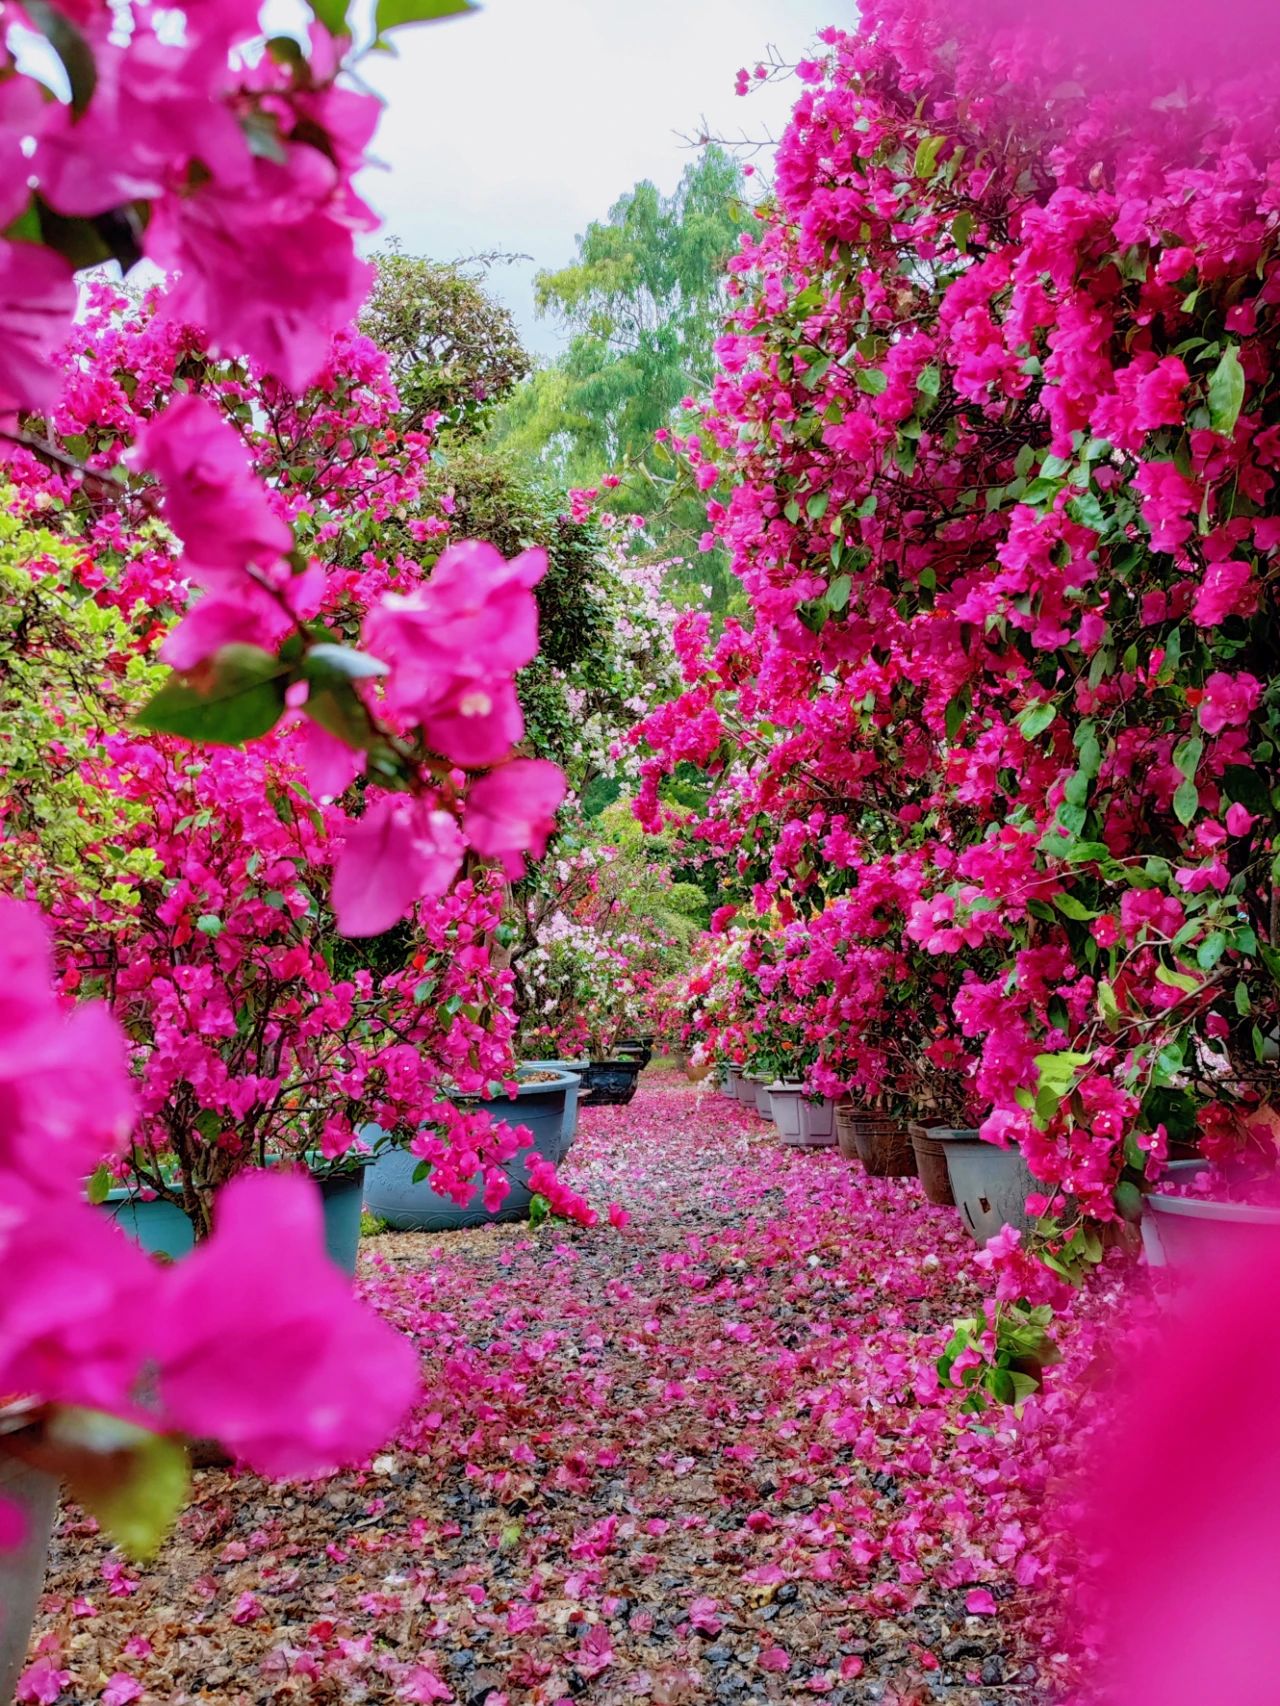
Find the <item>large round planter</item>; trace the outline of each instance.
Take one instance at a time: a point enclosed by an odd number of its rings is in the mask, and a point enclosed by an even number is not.
[[[909,1128],[923,1194],[928,1202],[936,1206],[954,1206],[956,1201],[951,1184],[947,1157],[949,1144],[979,1142],[977,1130],[968,1128],[925,1127],[914,1125]]]
[[[625,1059],[638,1058],[642,1071],[653,1058],[652,1039],[627,1039],[620,1043],[615,1050],[616,1055]]]
[[[507,1166],[512,1186],[496,1211],[485,1208],[483,1174],[476,1174],[471,1197],[462,1205],[433,1189],[428,1178],[417,1182],[412,1178],[420,1162],[406,1149],[397,1147],[382,1151],[366,1171],[364,1205],[370,1213],[397,1230],[441,1231],[526,1218],[533,1194],[527,1178],[526,1159],[531,1151],[522,1149]],[[499,1098],[481,1105],[496,1118],[528,1127],[533,1137],[532,1151],[553,1164],[560,1153],[566,1099],[576,1075],[563,1071],[554,1082],[521,1084],[514,1098]],[[382,1134],[370,1125],[360,1134],[371,1142]]]
[[[769,1083],[765,1080],[753,1082],[753,1097],[756,1114],[763,1119],[771,1122],[772,1118]]]
[[[800,1104],[801,1143],[809,1147],[830,1147],[836,1145],[835,1114],[835,1102],[828,1098],[814,1098],[803,1097]]]
[[[803,1085],[778,1082],[768,1087],[770,1116],[784,1142],[792,1146],[798,1146],[802,1143],[801,1128],[801,1110],[803,1099]]]
[[[194,1249],[194,1229],[189,1218],[177,1205],[160,1199],[146,1200],[131,1193],[126,1187],[110,1190],[101,1207],[146,1252],[177,1260]],[[325,1253],[345,1272],[354,1276],[357,1262],[363,1188],[363,1163],[355,1169],[317,1178],[323,1207]]]
[[[588,1063],[584,1061],[573,1062],[558,1060],[541,1060],[524,1063],[534,1070],[553,1070],[571,1076],[574,1082],[566,1092],[565,1107],[562,1123],[560,1151],[557,1160],[563,1159],[567,1155],[577,1133],[579,1101],[582,1078],[588,1067]]]
[[[0,1702],[9,1703],[24,1665],[30,1631],[46,1571],[49,1542],[57,1505],[58,1483],[50,1476],[32,1468],[7,1455],[0,1454],[0,1499],[19,1507],[25,1520],[25,1535],[17,1548],[0,1552]]]
[[[1035,1221],[1026,1209],[1026,1197],[1039,1186],[1017,1147],[1005,1148],[980,1140],[945,1143],[951,1188],[962,1220],[979,1246],[985,1247],[987,1241],[1007,1224],[1027,1234]]]
[[[913,1177],[916,1172],[915,1154],[905,1123],[895,1118],[854,1114],[852,1122],[854,1142],[858,1157],[870,1177]]]
[[[637,1059],[615,1058],[607,1061],[591,1061],[581,1079],[580,1106],[626,1105],[634,1098],[641,1066]]]
[[[1168,1195],[1156,1190],[1146,1196],[1141,1230],[1144,1249],[1149,1264],[1184,1271],[1203,1270],[1237,1253],[1243,1257],[1256,1246],[1259,1254],[1274,1247],[1280,1225],[1280,1208]],[[1189,1160],[1171,1163],[1166,1174],[1183,1181],[1205,1168],[1203,1161]]]

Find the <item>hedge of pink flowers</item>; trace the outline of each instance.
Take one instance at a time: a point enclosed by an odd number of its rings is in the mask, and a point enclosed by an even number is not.
[[[870,0],[855,31],[826,30],[777,157],[777,199],[733,263],[735,308],[718,347],[723,373],[680,448],[711,500],[711,525],[743,582],[750,618],[712,635],[706,617],[690,615],[677,636],[687,687],[639,726],[648,746],[645,821],[669,820],[660,785],[683,762],[715,778],[709,807],[689,829],[721,871],[726,897],[778,933],[788,993],[805,1013],[814,1087],[928,1106],[924,1085],[885,1048],[885,1013],[920,1040],[991,1143],[1020,1145],[1043,1188],[1038,1203],[1058,1225],[1050,1259],[1067,1272],[1098,1247],[1078,1221],[1133,1219],[1175,1141],[1201,1139],[1210,1155],[1258,1148],[1260,1112],[1273,1094],[1280,1019],[1278,576],[1280,401],[1276,388],[1280,118],[1274,17],[1208,24],[1203,6],[1061,13],[985,0]]]

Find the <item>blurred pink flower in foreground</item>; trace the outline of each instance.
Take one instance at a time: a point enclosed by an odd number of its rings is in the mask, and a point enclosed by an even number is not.
[[[1115,1618],[1101,1668],[1102,1696],[1124,1706],[1274,1706],[1280,1669],[1280,1545],[1276,1529],[1280,1503],[1280,1319],[1269,1303],[1280,1288],[1280,1234],[1255,1232],[1241,1253],[1197,1274],[1170,1308],[1162,1339],[1150,1347],[1119,1425],[1102,1436],[1104,1454],[1090,1498],[1095,1545],[1108,1551],[1100,1582],[1101,1602]]]

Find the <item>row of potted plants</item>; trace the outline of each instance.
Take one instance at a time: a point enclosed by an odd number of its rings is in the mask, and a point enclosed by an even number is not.
[[[452,1097],[455,1105],[471,1114],[501,1116],[529,1131],[531,1141],[502,1165],[507,1189],[499,1201],[500,1181],[478,1164],[470,1196],[462,1201],[430,1184],[430,1165],[402,1138],[393,1138],[372,1121],[360,1128],[361,1151],[328,1163],[319,1153],[306,1156],[306,1166],[322,1192],[327,1253],[343,1271],[354,1275],[363,1211],[395,1229],[438,1230],[527,1217],[538,1189],[530,1170],[539,1162],[559,1165],[568,1153],[576,1134],[579,1105],[626,1104],[634,1095],[639,1074],[652,1058],[652,1039],[646,1036],[618,1044],[609,1060],[535,1060],[518,1067],[516,1088],[484,1099],[475,1094]],[[190,1252],[197,1240],[193,1221],[171,1197],[158,1195],[136,1182],[90,1193],[125,1232],[150,1252],[175,1261]]]
[[[976,1126],[958,1127],[909,1121],[809,1093],[802,1082],[770,1081],[769,1073],[722,1064],[717,1075],[723,1093],[774,1124],[783,1142],[796,1147],[836,1146],[844,1158],[860,1163],[872,1177],[917,1177],[927,1202],[956,1208],[980,1248],[1006,1226],[1028,1234],[1039,1217],[1028,1208],[1028,1198],[1046,1189],[1032,1174],[1020,1150],[983,1141]],[[1202,1269],[1218,1250],[1271,1235],[1280,1223],[1280,1192],[1266,1187],[1268,1153],[1280,1136],[1280,1121],[1268,1110],[1252,1123],[1251,1136],[1258,1165],[1242,1165],[1239,1133],[1229,1135],[1228,1163],[1215,1158],[1215,1149],[1171,1161],[1142,1202],[1141,1241],[1148,1264],[1188,1271]]]

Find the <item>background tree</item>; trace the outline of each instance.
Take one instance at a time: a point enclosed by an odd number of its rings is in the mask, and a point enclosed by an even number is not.
[[[378,277],[360,317],[359,327],[386,355],[391,378],[399,392],[405,424],[418,429],[429,415],[441,416],[437,429],[468,437],[482,429],[489,412],[533,368],[510,311],[492,298],[462,262],[443,263],[405,253],[395,241],[374,257]]]
[[[566,268],[540,273],[536,282],[538,311],[557,318],[571,336],[565,352],[515,390],[495,421],[495,438],[531,466],[544,468],[563,484],[590,488],[609,471],[621,476],[615,507],[645,516],[652,557],[682,558],[667,580],[695,603],[724,606],[730,585],[718,558],[698,552],[706,524],[706,500],[685,469],[678,469],[655,436],[680,427],[683,399],[709,387],[715,368],[714,345],[729,302],[726,263],[753,222],[740,165],[722,149],[711,145],[686,169],[673,195],[663,196],[650,181],[638,183],[579,238],[577,259]]]

